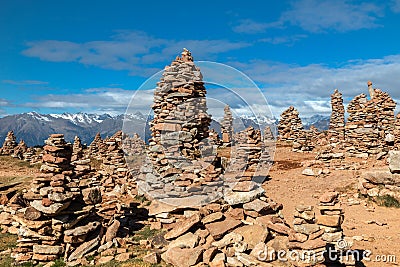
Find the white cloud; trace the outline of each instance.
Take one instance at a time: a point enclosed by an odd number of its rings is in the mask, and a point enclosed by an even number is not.
[[[392,0],[390,6],[391,10],[396,13],[400,13],[400,0]]]
[[[264,33],[269,29],[286,28],[290,25],[299,27],[308,32],[317,33],[331,31],[345,32],[350,31],[375,28],[381,26],[377,20],[383,16],[383,7],[372,3],[365,2],[361,3],[348,0],[338,0],[334,1],[328,0],[299,0],[291,2],[290,9],[283,12],[278,20],[270,22],[259,22],[249,19],[245,19],[239,20],[238,24],[233,27],[232,30],[239,33],[255,34],[260,33]],[[400,12],[400,0],[392,0],[391,9],[395,12]],[[279,37],[271,37],[264,40],[277,44],[283,43],[284,40]]]
[[[266,31],[267,29],[272,28],[276,28],[282,26],[282,22],[280,21],[268,23],[264,23],[253,21],[255,20],[247,19],[241,19],[243,20],[239,20],[238,24],[232,28],[235,32],[239,33],[252,34],[262,33]]]
[[[44,85],[48,84],[48,82],[36,80],[19,80],[21,81],[13,80],[2,80],[2,83],[16,85]]]
[[[335,30],[341,32],[378,27],[377,17],[382,16],[382,9],[383,8],[371,3],[363,3],[353,4],[351,1],[343,0],[332,1],[328,0],[302,0],[293,2],[292,9],[283,13],[280,20],[286,22],[299,26],[305,30],[311,32],[320,32],[328,30]]]
[[[245,42],[233,42],[226,40],[172,40],[156,38],[148,35],[146,33],[134,31],[121,31],[109,40],[103,41],[94,41],[82,43],[77,43],[68,41],[48,40],[35,41],[27,43],[28,48],[21,53],[30,57],[37,57],[44,61],[63,62],[77,62],[82,64],[95,66],[106,69],[119,70],[128,70],[134,75],[148,76],[157,70],[151,65],[155,63],[165,62],[165,59],[172,58],[184,47],[190,48],[194,55],[199,58],[208,58],[217,54],[242,48],[251,45]]]
[[[303,66],[278,63],[256,60],[246,64],[242,63],[232,62],[231,64],[247,74],[259,84],[267,99],[275,116],[279,115],[283,110],[292,105],[299,109],[303,116],[310,116],[316,113],[324,113],[328,115],[330,111],[327,108],[330,101],[330,96],[337,87],[343,94],[346,104],[357,95],[363,93],[368,93],[367,86],[367,81],[372,80],[374,88],[379,88],[388,93],[395,99],[400,99],[400,80],[396,77],[400,77],[400,55],[392,55],[380,59],[360,60],[354,60],[341,64],[340,67],[329,67],[322,64],[315,64]]]

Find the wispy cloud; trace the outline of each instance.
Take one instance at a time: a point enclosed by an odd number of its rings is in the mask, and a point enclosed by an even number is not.
[[[50,94],[42,96],[36,96],[32,102],[25,103],[21,106],[32,108],[44,108],[58,110],[72,109],[76,111],[99,113],[106,111],[113,114],[120,114],[124,112],[129,103],[131,97],[134,93],[134,91],[120,88],[90,88],[79,94],[66,94],[60,95]]]
[[[233,31],[240,33],[255,34],[264,33],[269,29],[275,29],[280,28],[285,29],[291,26],[299,27],[308,32],[315,33],[328,32],[332,31],[343,32],[380,27],[379,20],[383,15],[384,7],[371,3],[359,3],[348,0],[339,0],[335,1],[327,0],[300,0],[292,2],[289,9],[283,12],[278,20],[267,22],[260,22],[249,19],[245,19],[239,20],[237,25],[232,28]],[[391,6],[392,10],[396,12],[400,12],[400,0],[393,0]],[[266,39],[277,44],[281,43],[279,39],[272,38]]]
[[[19,80],[21,81],[13,80],[2,80],[2,83],[6,84],[17,85],[47,85],[48,83],[48,82],[36,80]]]
[[[383,16],[383,8],[372,3],[362,3],[354,4],[350,1],[342,0],[333,1],[327,0],[302,0],[300,1],[293,2],[292,9],[287,11],[282,14],[280,21],[289,22],[290,24],[298,26],[309,32],[320,32],[334,30],[342,32],[379,27],[380,26],[376,18]]]
[[[267,29],[281,27],[283,23],[282,21],[270,22],[271,23],[257,22],[256,21],[249,19],[241,19],[243,20],[239,20],[237,25],[236,25],[232,28],[235,32],[239,33],[252,34],[262,33],[266,31]]]
[[[189,47],[197,58],[209,58],[221,53],[246,47],[252,44],[245,42],[236,42],[225,40],[172,40],[157,38],[142,32],[134,31],[120,31],[118,34],[111,36],[110,40],[85,42],[81,43],[67,41],[53,40],[45,40],[29,42],[27,44],[28,48],[22,52],[26,56],[39,58],[44,61],[61,62],[74,62],[106,69],[119,70],[127,70],[133,75],[147,76],[155,72],[154,63],[160,63],[173,56],[184,47]]]
[[[289,45],[289,46],[294,44],[298,41],[307,37],[307,35],[303,34],[295,34],[297,35],[287,36],[277,36],[259,39],[258,42],[270,43],[276,45],[280,44],[284,44]]]
[[[396,13],[400,13],[400,0],[392,0],[390,4],[390,7],[392,11]]]

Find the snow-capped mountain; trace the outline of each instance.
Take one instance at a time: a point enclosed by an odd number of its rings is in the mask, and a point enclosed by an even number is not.
[[[323,131],[328,129],[329,127],[330,120],[330,116],[320,115],[317,114],[310,117],[304,118],[302,118],[303,126],[304,124],[305,129],[309,129],[312,126],[316,127],[318,130]]]
[[[146,140],[150,137],[149,122],[153,117],[138,112],[131,114],[112,116],[108,114],[98,114],[78,113],[74,114],[70,113],[54,114],[40,114],[36,112],[25,113],[7,116],[0,119],[0,145],[1,145],[8,131],[13,130],[18,140],[23,139],[29,146],[42,145],[44,140],[51,134],[56,133],[63,133],[67,141],[72,142],[75,136],[79,136],[83,143],[90,144],[98,131],[104,138],[112,135],[117,131],[122,129],[125,120],[124,130],[129,133],[137,133]],[[233,120],[233,127],[235,132],[243,130],[250,126],[264,130],[265,126],[272,126],[274,133],[276,130],[275,126],[278,124],[278,119],[266,117],[259,117],[243,116]],[[328,129],[329,123],[329,116],[316,115],[309,118],[302,118],[303,124],[307,130],[312,124],[320,130],[324,130]],[[212,128],[219,132],[221,131],[219,121],[212,120],[210,128]]]

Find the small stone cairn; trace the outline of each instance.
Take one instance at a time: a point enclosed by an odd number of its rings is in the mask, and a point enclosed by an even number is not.
[[[0,150],[0,155],[13,155],[14,150],[17,145],[16,138],[13,132],[14,131],[10,131],[8,132],[2,147]]]
[[[230,146],[233,140],[232,141],[233,133],[233,118],[231,110],[228,104],[224,108],[224,116],[221,122],[221,127],[222,141],[224,146]]]

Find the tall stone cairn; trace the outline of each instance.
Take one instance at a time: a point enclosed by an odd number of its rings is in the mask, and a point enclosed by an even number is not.
[[[345,137],[345,111],[344,107],[342,94],[337,90],[339,89],[335,89],[334,93],[331,96],[331,105],[332,111],[330,119],[329,130],[334,142],[344,141]]]
[[[100,133],[97,133],[94,139],[90,145],[89,146],[87,152],[87,157],[94,158],[98,160],[101,160],[103,155],[105,151],[106,146],[103,141],[100,135]]]
[[[28,149],[28,148],[24,140],[21,140],[18,144],[14,149],[13,154],[12,156],[19,159],[23,160],[24,158],[24,153],[26,153]]]
[[[14,151],[14,149],[17,145],[16,138],[13,132],[14,131],[10,131],[8,132],[2,147],[0,150],[0,155],[12,155]]]
[[[73,150],[71,160],[72,162],[83,159],[84,157],[83,147],[80,138],[77,136],[75,136],[73,146]]]
[[[400,150],[400,113],[398,113],[396,117],[395,123],[394,125],[395,129],[394,127],[395,144],[395,148],[396,150]]]
[[[302,122],[299,116],[299,112],[292,106],[291,106],[281,114],[281,117],[278,126],[278,130],[279,136],[278,140],[283,141],[292,142],[302,136],[302,133],[304,129]]]
[[[154,103],[152,107],[154,111],[154,118],[150,124],[152,133],[152,137],[149,141],[149,155],[155,169],[161,176],[183,173],[182,167],[193,160],[201,159],[202,155],[201,146],[204,145],[203,139],[209,137],[209,129],[211,118],[207,113],[206,97],[206,89],[202,80],[202,75],[199,68],[194,65],[192,56],[188,50],[184,49],[181,57],[177,57],[170,65],[165,67],[163,75],[161,79],[158,83],[154,95]],[[194,170],[188,170],[189,173]]]
[[[18,232],[18,244],[12,255],[17,262],[37,261],[38,263],[42,263],[55,260],[63,254],[64,250],[62,243],[63,221],[66,219],[58,216],[62,211],[69,207],[72,201],[79,193],[71,191],[68,184],[73,174],[71,170],[70,162],[72,151],[72,147],[65,142],[63,134],[52,134],[45,142],[43,160],[43,164],[41,168],[42,175],[35,179],[32,183],[28,192],[23,195],[24,198],[29,204],[24,213],[14,218],[21,225]]]
[[[346,150],[348,156],[355,156],[367,158],[370,155],[375,155],[388,149],[386,142],[386,137],[393,134],[395,118],[394,117],[394,111],[396,104],[393,100],[387,93],[383,92],[379,89],[374,89],[372,94],[373,98],[368,100],[366,94],[362,94],[355,97],[348,105],[348,121],[346,125]],[[372,84],[368,82],[370,91]]]
[[[233,129],[233,119],[231,110],[228,104],[224,108],[224,116],[221,122],[222,141],[224,145],[230,145],[232,141]]]

